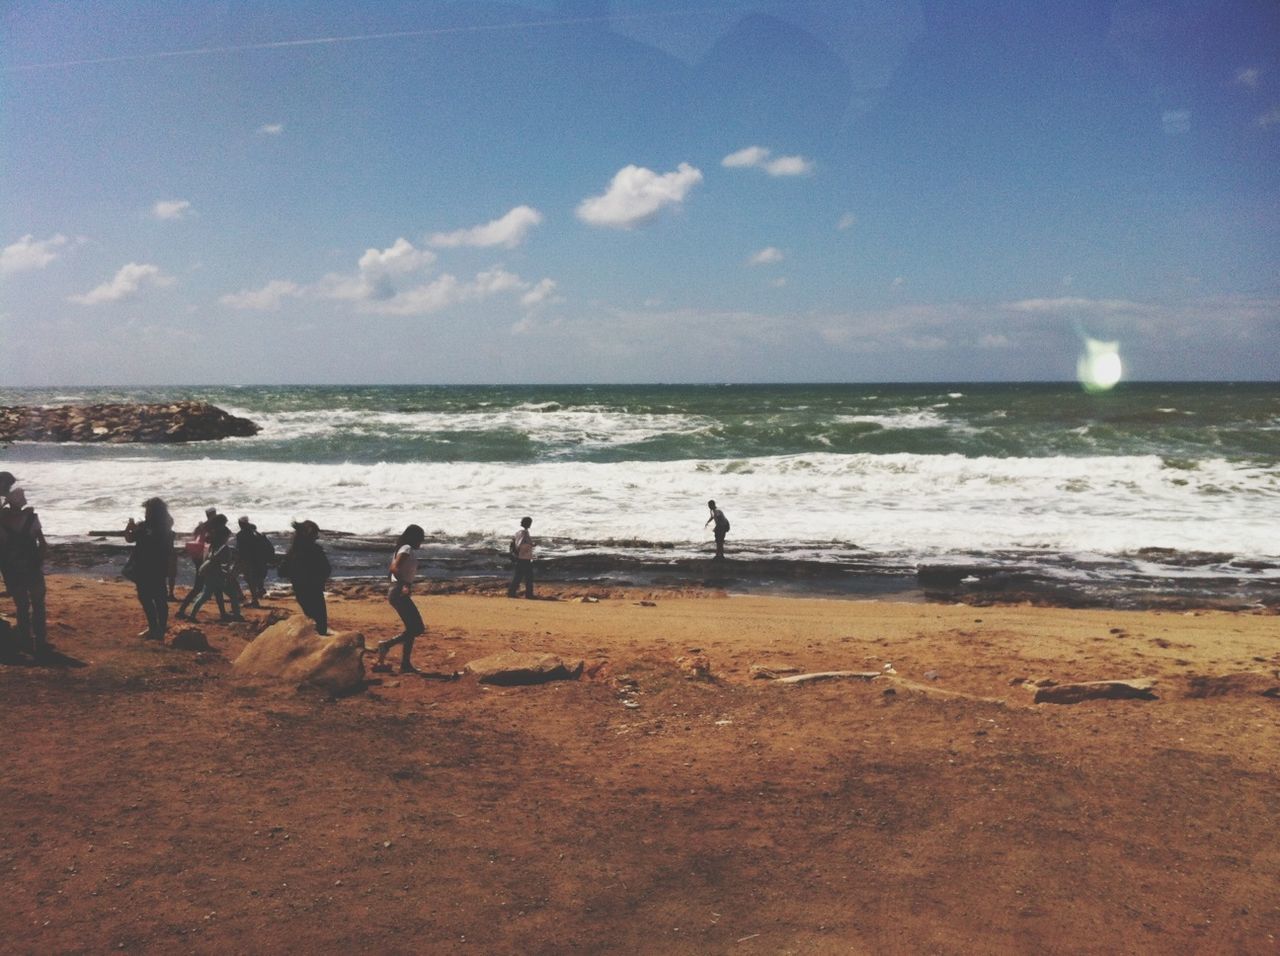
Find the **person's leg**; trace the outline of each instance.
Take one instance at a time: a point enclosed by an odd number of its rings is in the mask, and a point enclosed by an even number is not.
[[[526,566],[524,570],[525,586],[525,595],[526,599],[534,599],[534,581],[533,560],[525,562]]]
[[[421,616],[409,593],[404,592],[400,587],[393,585],[388,593],[388,601],[399,615],[404,626],[403,631],[395,637],[378,643],[378,663],[382,665],[389,649],[397,644],[402,645],[401,672],[412,671],[411,657],[415,639],[425,631]]]
[[[153,636],[156,640],[163,640],[167,629],[169,612],[167,586],[167,581],[157,578],[152,585],[152,599],[154,619]]]
[[[203,590],[203,582],[198,563],[195,568],[195,574],[192,587],[184,597],[178,609],[177,614],[179,618],[183,617],[187,611],[188,607],[200,594]]]
[[[521,578],[521,562],[517,559],[513,564],[512,578],[508,588],[508,597],[512,598],[516,598]]]
[[[33,572],[28,586],[31,604],[32,639],[36,654],[43,654],[48,652],[46,613],[46,588],[44,576],[42,569],[38,569]]]
[[[15,615],[15,628],[18,633],[22,646],[34,650],[31,626],[31,602],[26,572],[12,571],[5,576],[7,588],[14,603]]]
[[[724,559],[724,547],[725,537],[724,533],[716,533],[715,536],[716,550],[715,557],[718,559]]]
[[[154,636],[156,629],[155,610],[149,582],[141,578],[136,584],[137,597],[142,608],[146,619],[148,636]]]
[[[242,620],[240,600],[241,596],[240,589],[238,583],[233,579],[229,581],[229,588],[226,592],[231,604],[232,610],[231,620]]]
[[[190,621],[194,622],[201,607],[216,593],[216,589],[211,580],[204,580],[202,584],[201,590],[190,610],[187,616]]]

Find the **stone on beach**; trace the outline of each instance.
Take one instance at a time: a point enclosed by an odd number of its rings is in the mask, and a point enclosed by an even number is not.
[[[1152,689],[1156,683],[1155,679],[1147,678],[1124,680],[1109,680],[1075,683],[1067,683],[1041,687],[1035,692],[1034,703],[1072,704],[1095,699],[1130,699],[1153,700],[1157,698]]]
[[[123,443],[179,443],[256,435],[261,429],[255,422],[234,416],[206,402],[181,401],[161,404],[127,403],[106,403],[49,407],[23,406],[0,407],[0,441]]]
[[[365,649],[363,634],[357,633],[341,633],[331,630],[328,636],[317,635],[313,621],[301,615],[296,615],[266,629],[243,650],[232,666],[233,674],[240,677],[279,680],[300,687],[315,687],[336,695],[354,692],[364,687],[365,675],[362,656]]]
[[[568,663],[556,655],[547,653],[504,651],[468,662],[465,666],[466,671],[475,675],[480,683],[508,686],[537,684],[555,680],[575,680],[579,678],[585,666],[583,659]]]
[[[210,645],[203,631],[194,627],[186,627],[176,633],[170,641],[170,647],[177,650],[200,651],[210,651]]]

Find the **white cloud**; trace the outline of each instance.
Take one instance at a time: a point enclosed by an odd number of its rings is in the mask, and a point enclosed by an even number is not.
[[[516,275],[498,267],[477,274],[471,281],[463,282],[450,274],[443,274],[430,282],[398,293],[388,299],[363,303],[361,310],[368,313],[404,316],[430,314],[461,303],[486,299],[503,293],[528,290],[529,284]]]
[[[857,221],[856,215],[850,213],[846,213],[841,216],[836,225],[837,231],[846,231],[855,225]]]
[[[256,131],[261,135],[266,135],[277,136],[282,134],[285,126],[281,123],[262,124]]]
[[[753,145],[728,155],[721,160],[721,165],[728,168],[760,168],[772,176],[778,177],[804,175],[813,171],[813,162],[799,155],[783,156],[770,159],[771,151],[767,148]]]
[[[1256,122],[1258,126],[1265,128],[1280,124],[1280,107],[1276,107],[1261,115]]]
[[[682,204],[692,187],[704,179],[701,171],[687,163],[680,163],[675,171],[660,175],[649,169],[633,165],[626,166],[615,175],[605,193],[582,201],[577,210],[578,219],[592,225],[627,229],[654,216],[664,207]]]
[[[185,200],[159,200],[153,206],[151,212],[152,217],[160,221],[173,220],[181,220],[193,214],[190,202]]]
[[[1036,298],[1004,303],[1000,307],[1009,311],[1036,314],[1045,314],[1081,311],[1100,313],[1135,312],[1143,312],[1150,311],[1150,306],[1126,300],[1112,299],[1092,299],[1080,297],[1059,297],[1057,298]]]
[[[514,248],[523,242],[529,230],[541,223],[543,217],[539,211],[525,204],[514,208],[501,217],[483,225],[447,233],[434,233],[430,239],[431,244],[438,247],[490,247],[499,246]]]
[[[1183,109],[1176,110],[1165,110],[1162,114],[1162,125],[1165,133],[1171,135],[1183,134],[1190,130],[1191,122],[1191,111]]]
[[[894,288],[899,288],[903,287],[906,283],[905,277],[901,276],[897,276],[892,280],[891,285]]]
[[[721,165],[728,168],[744,168],[758,166],[762,164],[770,154],[770,150],[759,146],[750,146],[725,156],[721,161]]]
[[[368,248],[357,263],[361,272],[372,273],[402,274],[419,270],[436,262],[437,255],[429,250],[415,248],[409,241],[400,237],[391,246],[383,250]]]
[[[557,286],[556,282],[549,278],[544,278],[522,296],[521,301],[523,305],[530,307],[538,305],[548,301],[554,297]]]
[[[980,349],[1002,349],[1010,347],[1012,343],[1008,337],[1002,333],[983,334],[978,343]]]
[[[765,265],[778,263],[784,260],[785,254],[779,249],[772,246],[768,246],[751,255],[748,260],[749,264],[754,265]]]
[[[771,279],[769,284],[774,288],[784,288],[789,283],[786,277],[777,277],[772,279]]]
[[[1246,87],[1252,89],[1257,87],[1261,74],[1261,70],[1256,67],[1244,67],[1237,70],[1234,79],[1235,83]]]
[[[135,294],[144,284],[158,287],[171,285],[175,281],[172,277],[165,275],[156,265],[132,263],[123,266],[111,280],[82,295],[69,296],[69,301],[85,305],[91,305],[119,300]]]
[[[67,245],[70,239],[59,233],[47,239],[37,241],[32,234],[24,235],[17,241],[0,250],[0,275],[5,275],[43,268],[58,258],[58,251]]]
[[[278,310],[284,298],[298,298],[304,290],[294,282],[286,280],[272,280],[259,290],[247,290],[222,296],[219,302],[233,308],[245,310],[272,311]]]

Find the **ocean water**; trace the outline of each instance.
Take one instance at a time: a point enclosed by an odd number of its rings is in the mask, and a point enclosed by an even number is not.
[[[52,536],[66,538],[118,527],[153,493],[167,498],[181,528],[191,527],[211,503],[234,518],[247,513],[264,529],[280,533],[293,518],[312,518],[326,529],[368,536],[395,534],[411,521],[425,526],[435,547],[493,553],[528,513],[547,557],[610,555],[657,563],[707,552],[706,500],[716,498],[732,522],[730,549],[738,559],[831,563],[854,560],[904,568],[926,562],[988,560],[1036,565],[1058,575],[1196,576],[1240,580],[1277,577],[1280,563],[1280,384],[1125,384],[1108,393],[1089,394],[1072,384],[442,387],[295,387],[0,390],[0,404],[204,399],[263,426],[257,437],[179,446],[12,445],[0,450],[3,467],[18,473]]]

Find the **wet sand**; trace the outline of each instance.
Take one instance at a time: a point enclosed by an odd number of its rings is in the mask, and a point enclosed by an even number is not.
[[[228,672],[254,624],[201,624],[216,650],[194,655],[137,640],[142,615],[127,585],[67,575],[50,578],[51,639],[82,666],[64,670],[0,664],[0,692],[10,730],[2,739],[0,924],[13,951],[566,952],[1274,952],[1280,935],[1280,770],[1279,625],[1273,613],[1096,610],[726,595],[713,589],[641,590],[578,584],[548,588],[562,600],[509,600],[489,592],[418,597],[429,630],[414,656],[421,667],[448,671],[496,649],[544,650],[587,661],[584,679],[519,689],[391,676],[342,701],[236,681]],[[1154,677],[1157,699],[1034,705],[1029,683]],[[350,586],[329,601],[333,626],[378,638],[397,631],[395,615],[373,587]],[[885,679],[784,686],[751,678],[751,665],[895,672]],[[710,659],[712,680],[686,680],[674,659],[697,652]]]

